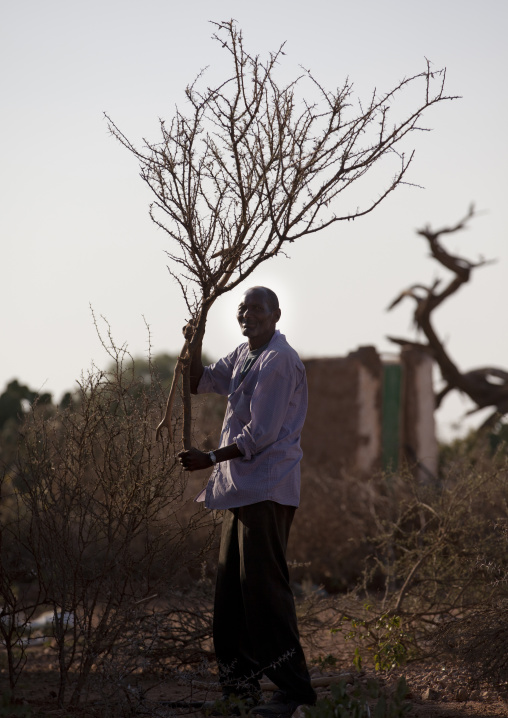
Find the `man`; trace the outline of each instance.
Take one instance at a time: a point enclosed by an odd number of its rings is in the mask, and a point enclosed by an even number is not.
[[[256,706],[260,699],[259,677],[264,673],[279,687],[271,702],[252,709],[251,713],[266,718],[289,718],[299,705],[315,703],[316,695],[312,687],[299,639],[294,603],[285,556],[291,522],[299,502],[301,449],[300,438],[307,407],[307,387],[304,367],[297,354],[276,327],[281,315],[276,294],[265,287],[253,287],[245,293],[238,308],[237,319],[247,342],[213,365],[204,368],[199,350],[191,367],[191,392],[196,393],[213,392],[229,396],[218,450],[206,453],[194,448],[179,453],[180,463],[188,471],[215,466],[206,488],[196,500],[204,500],[207,508],[225,510],[222,531],[215,597],[213,633],[225,708],[239,698],[248,706]]]

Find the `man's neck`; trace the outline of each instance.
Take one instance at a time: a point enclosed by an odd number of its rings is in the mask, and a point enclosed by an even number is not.
[[[270,336],[248,338],[249,351],[253,351],[269,343],[274,335],[275,333],[275,329]]]

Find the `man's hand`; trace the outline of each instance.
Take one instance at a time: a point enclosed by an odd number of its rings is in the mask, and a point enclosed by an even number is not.
[[[212,467],[212,461],[208,453],[199,450],[195,448],[179,452],[178,457],[180,463],[185,471],[194,471]]]
[[[195,319],[191,318],[187,324],[182,328],[182,332],[186,341],[190,342],[192,340],[195,330],[196,326],[195,325]]]

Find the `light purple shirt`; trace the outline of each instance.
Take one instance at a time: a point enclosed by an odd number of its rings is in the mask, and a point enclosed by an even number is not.
[[[205,507],[212,509],[227,509],[269,500],[285,505],[298,506],[300,495],[300,461],[302,456],[300,437],[307,410],[307,385],[304,367],[296,352],[287,342],[284,335],[276,331],[265,350],[259,356],[241,383],[239,374],[250,349],[247,343],[241,345],[232,353],[205,369],[197,389],[198,393],[216,393],[229,396],[221,434],[220,447],[236,443],[243,456],[216,465],[206,487],[195,501],[205,501]]]

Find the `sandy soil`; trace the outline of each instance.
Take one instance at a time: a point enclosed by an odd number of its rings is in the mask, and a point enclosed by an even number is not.
[[[322,671],[315,664],[311,669],[312,678],[320,683],[324,677],[336,681],[340,675],[352,686],[364,683],[374,677],[387,687],[393,686],[400,676],[405,676],[410,692],[408,702],[411,708],[409,715],[415,718],[471,718],[508,716],[508,695],[485,686],[472,692],[468,687],[467,673],[452,663],[415,664],[388,674],[376,674],[368,670],[359,674],[353,669],[347,668],[346,659],[330,671]],[[60,716],[64,718],[90,718],[103,715],[100,705],[100,696],[94,696],[92,702],[82,709],[70,711],[58,709],[56,698],[58,687],[58,676],[51,648],[34,647],[25,671],[19,681],[17,705],[10,707],[0,705],[0,716]],[[197,709],[176,709],[167,705],[168,701],[190,701],[213,700],[220,695],[213,675],[201,675],[191,681],[188,676],[159,683],[149,676],[140,683],[148,691],[146,700],[139,706],[138,715],[165,717],[179,715],[193,715],[200,718],[205,714]],[[7,671],[3,667],[0,671],[0,684],[3,692],[7,686]],[[316,689],[320,698],[330,694],[330,687],[322,686]],[[271,697],[268,690],[264,698]]]

